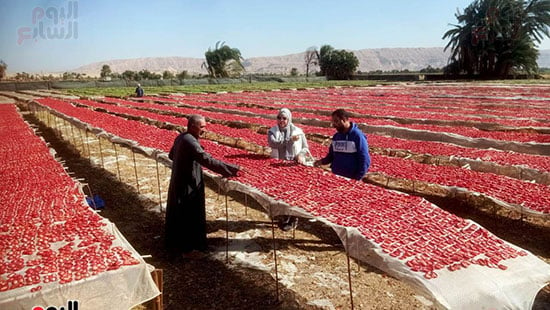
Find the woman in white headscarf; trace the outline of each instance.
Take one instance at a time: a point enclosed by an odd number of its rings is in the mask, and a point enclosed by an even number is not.
[[[308,144],[304,132],[292,123],[292,115],[289,109],[283,108],[277,113],[277,125],[271,128],[268,132],[268,143],[272,150],[271,153],[271,157],[286,160],[295,160],[298,162],[303,164],[305,161],[305,157],[308,152]]]
[[[287,160],[294,160],[304,165],[306,155],[309,151],[307,141],[304,132],[299,128],[292,124],[292,115],[289,109],[283,108],[277,113],[277,125],[271,128],[268,132],[268,143],[272,150],[271,155],[272,158]],[[285,215],[276,217],[279,228],[285,231],[296,228],[298,222],[298,218],[293,216],[283,216]]]

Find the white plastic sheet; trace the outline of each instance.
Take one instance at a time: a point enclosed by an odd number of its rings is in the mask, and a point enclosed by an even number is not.
[[[160,293],[150,274],[154,268],[139,258],[140,263],[136,265],[124,266],[116,270],[104,272],[82,280],[63,284],[56,282],[40,284],[43,288],[36,292],[29,292],[29,285],[0,293],[0,309],[11,310],[28,310],[36,306],[41,306],[45,309],[50,306],[59,307],[65,305],[66,310],[68,301],[78,301],[80,310],[93,309],[127,310],[159,295]],[[113,246],[121,246],[133,253],[132,257],[140,257],[119,231],[113,223],[108,223],[107,230],[117,238],[113,242]]]
[[[233,181],[229,181],[213,174],[205,173],[215,180],[225,191],[236,191],[243,192],[252,197],[272,216],[283,215],[291,215],[309,218],[314,218],[333,228],[343,243],[349,255],[373,266],[409,284],[433,299],[440,307],[451,309],[530,309],[539,290],[550,282],[550,265],[546,263],[528,251],[526,256],[520,256],[502,262],[508,269],[491,268],[473,264],[455,271],[445,269],[437,270],[437,278],[427,279],[422,273],[413,271],[406,265],[405,261],[395,258],[384,252],[379,244],[363,236],[356,228],[336,225],[326,218],[312,215],[300,208],[291,206],[281,201],[276,200],[253,188]],[[481,225],[469,220],[469,225],[482,229]],[[503,240],[507,244],[517,251],[523,250]]]

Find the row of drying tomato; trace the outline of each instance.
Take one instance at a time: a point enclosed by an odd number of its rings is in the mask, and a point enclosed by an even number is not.
[[[292,163],[262,157],[207,141],[201,141],[207,150],[215,157],[241,165],[246,170],[233,180],[255,188],[278,200],[303,209],[314,215],[326,218],[338,225],[355,227],[367,238],[377,243],[387,255],[407,265],[412,271],[421,272],[427,278],[434,278],[441,269],[452,271],[460,265],[476,264],[496,268],[504,268],[506,259],[528,254],[512,247],[475,224],[454,216],[419,198],[387,190],[361,182],[342,178],[319,169],[309,168]],[[483,231],[478,235],[475,243],[467,242],[477,230]],[[124,119],[118,118],[117,124],[123,129]],[[491,259],[491,264],[484,260],[479,260],[480,256]],[[102,121],[94,122],[91,118],[92,126],[98,125]],[[150,128],[149,132],[155,132],[154,127],[143,125]],[[133,134],[121,135],[126,138]]]
[[[213,102],[213,103],[232,104],[242,106],[243,104],[261,106],[270,106],[274,104],[280,105],[284,103],[288,107],[295,110],[314,110],[329,113],[338,108],[344,108],[351,112],[378,118],[401,118],[423,120],[429,119],[439,121],[443,120],[450,121],[467,121],[479,123],[490,123],[513,127],[540,127],[545,125],[541,120],[540,108],[536,109],[520,108],[512,108],[488,109],[483,107],[467,109],[461,106],[453,106],[447,107],[448,103],[439,105],[433,108],[426,107],[423,102],[415,102],[409,98],[398,98],[405,101],[408,105],[404,106],[403,101],[393,102],[391,97],[379,96],[368,98],[363,98],[358,102],[355,97],[347,101],[345,96],[339,96],[340,101],[331,102],[325,97],[316,97],[306,102],[300,97],[287,97],[256,99],[248,97],[250,95],[220,94],[213,94],[206,98],[190,96],[173,96],[169,97],[183,103],[197,101],[204,103]],[[466,99],[461,98],[459,103],[466,103]],[[367,123],[375,122],[377,120],[371,120]]]
[[[435,92],[433,87],[424,85],[411,87],[389,86],[362,88],[321,89],[312,89],[305,91],[256,92],[221,94],[214,94],[194,95],[198,98],[209,100],[221,98],[227,98],[235,102],[252,102],[258,104],[267,101],[289,103],[297,102],[303,104],[318,106],[319,102],[318,98],[323,98],[323,106],[335,108],[341,106],[377,108],[376,104],[391,109],[409,108],[413,111],[419,108],[430,109],[434,111],[443,110],[451,110],[458,114],[468,115],[473,114],[482,115],[488,113],[515,118],[540,118],[545,116],[540,114],[540,108],[547,108],[544,99],[548,91],[548,87],[528,87],[520,89],[505,88],[514,92],[502,96],[491,94],[491,89],[487,87],[479,88],[470,88],[462,86],[451,88],[438,88],[441,92]],[[459,93],[463,88],[468,89],[468,93],[465,97]],[[178,98],[177,94],[172,96],[174,98]]]
[[[89,100],[70,100],[73,102],[77,102],[84,105],[95,108],[101,108],[113,113],[120,113],[126,115],[144,117],[156,121],[160,121],[182,126],[187,126],[187,122],[185,118],[159,114],[147,111],[133,109],[126,106],[122,106],[110,104],[105,104]],[[267,140],[266,136],[258,134],[255,132],[248,129],[242,129],[234,128],[214,123],[210,123],[206,129],[208,131],[219,133],[232,138],[241,139],[261,145],[265,145]]]
[[[484,194],[491,197],[535,211],[546,214],[550,214],[550,186],[542,184],[533,183],[491,173],[480,172],[449,166],[439,166],[422,164],[417,162],[404,160],[397,158],[372,154],[372,166],[369,172],[379,172],[389,176],[404,179],[409,179],[447,186],[466,188],[470,191]]]
[[[456,134],[470,138],[483,138],[504,141],[529,142],[546,143],[550,142],[550,135],[538,133],[530,133],[507,131],[486,131],[471,127],[463,126],[446,126],[422,124],[400,124],[392,119],[399,117],[404,118],[410,118],[409,114],[397,115],[382,108],[376,110],[367,112],[361,114],[376,115],[378,112],[380,118],[354,118],[358,123],[362,123],[370,125],[387,126],[393,126],[412,129],[443,133],[451,133]],[[227,113],[233,114],[237,111],[252,113],[258,115],[274,114],[270,108],[274,106],[274,102],[264,102],[263,108],[239,106],[232,106],[227,104],[222,101],[217,102],[207,101],[198,101],[198,106],[220,109]],[[311,112],[293,111],[293,118],[301,118],[314,119],[319,118],[319,114],[312,112],[317,109],[312,107]],[[184,98],[185,102],[190,103],[197,102],[191,95]],[[422,118],[429,118],[427,112]],[[319,102],[323,102],[323,98],[318,98]],[[539,128],[545,125],[538,123]],[[433,119],[442,119],[438,116]],[[450,118],[450,120],[458,120],[455,118]],[[529,126],[535,126],[533,123]]]
[[[341,178],[318,169],[308,169],[290,162],[283,162],[272,159],[259,160],[256,156],[245,156],[242,152],[218,145],[208,141],[203,141],[208,150],[216,156],[223,157],[246,168],[246,172],[233,179],[239,182],[254,187],[277,200],[299,207],[313,215],[325,218],[338,225],[357,228],[365,237],[379,244],[384,252],[394,258],[403,261],[413,271],[421,272],[429,279],[437,276],[436,271],[446,268],[449,272],[473,264],[496,268],[506,269],[505,260],[528,254],[524,251],[516,250],[478,225],[448,213],[419,198],[387,190],[361,182]]]
[[[550,163],[547,156],[526,154],[502,151],[491,149],[483,149],[469,148],[441,142],[409,140],[389,137],[373,134],[368,134],[369,145],[377,147],[406,150],[418,154],[423,154],[440,155],[482,160],[482,161],[493,162],[502,165],[519,165],[536,169],[545,172],[550,172]],[[201,110],[200,102],[194,102],[195,108],[187,108],[149,103],[144,103],[112,98],[106,98],[106,100],[127,106],[149,109],[153,111],[168,111],[183,114],[188,114],[199,113],[214,121],[240,121],[244,123],[251,124],[260,125],[268,127],[273,126],[274,120],[256,117],[252,117]],[[330,137],[334,132],[333,128],[304,125],[298,125],[307,133],[315,133],[324,135]]]
[[[536,184],[489,173],[473,171],[455,167],[426,165],[412,161],[375,154],[372,154],[373,164],[370,172],[377,172],[396,178],[417,180],[440,185],[462,187],[471,191],[484,194],[512,204],[521,205],[531,210],[543,213],[550,213],[550,190],[548,185]],[[241,138],[260,145],[265,145],[266,141],[265,135],[259,134],[247,129],[238,129],[216,124],[210,124],[207,129],[230,137]],[[310,140],[309,145],[311,153],[317,158],[323,157],[327,153],[327,148]],[[143,115],[141,111],[128,109],[124,112],[136,115]],[[156,119],[154,113],[147,112],[147,115]],[[87,104],[94,105],[93,101]]]
[[[93,123],[96,128],[100,128],[109,133],[135,141],[140,141],[143,146],[149,147],[165,151],[169,150],[177,134],[176,132],[145,125],[140,121],[127,120],[121,123],[119,117],[109,114],[96,112],[86,108],[76,107],[62,100],[50,98],[42,98],[36,100],[41,104],[73,118],[77,118],[81,121],[89,124]]]
[[[486,99],[461,97],[455,98],[447,96],[442,99],[440,95],[432,95],[424,93],[422,87],[403,93],[404,88],[386,87],[379,87],[356,90],[344,89],[327,91],[321,90],[310,90],[290,92],[249,92],[245,94],[232,93],[216,94],[207,94],[180,96],[174,95],[170,98],[182,101],[198,98],[200,101],[209,102],[219,101],[225,103],[266,105],[281,104],[290,105],[296,108],[315,109],[326,109],[345,108],[356,113],[382,117],[393,117],[421,119],[485,122],[495,123],[507,126],[524,127],[530,126],[537,127],[545,126],[539,119],[546,119],[546,125],[548,120],[541,111],[541,107],[546,108],[539,100],[530,100],[526,98],[509,99],[496,98]]]
[[[22,119],[13,105],[0,105],[0,157],[2,161],[0,185],[0,193],[3,205],[0,209],[0,292],[29,286],[31,292],[39,291],[45,284],[54,282],[61,284],[81,280],[100,273],[140,263],[130,252],[114,243],[115,237],[106,227],[106,222],[85,204],[83,195],[74,180],[70,178],[61,166],[52,156],[45,142],[38,138]]]
[[[545,107],[544,98],[548,98],[548,86],[506,87],[498,87],[505,92],[501,93],[494,92],[497,88],[485,86],[479,87],[460,85],[452,87],[447,87],[428,85],[401,86],[391,85],[362,88],[357,87],[309,89],[305,91],[296,91],[284,90],[276,92],[266,92],[258,91],[242,93],[229,93],[228,96],[237,100],[248,98],[259,101],[269,99],[310,103],[320,97],[326,98],[326,102],[333,105],[342,104],[367,103],[379,99],[383,99],[393,106],[414,106],[423,105],[427,106],[434,105],[446,107],[453,107],[454,100],[464,100],[464,104],[460,104],[460,108],[473,109],[479,108],[479,103],[492,102],[492,106],[498,106],[504,109],[515,106],[526,106],[528,110],[540,107]],[[197,97],[207,99],[219,96],[223,96],[227,94],[220,93],[210,94],[192,94]],[[448,99],[450,104],[446,105],[436,101],[440,99]],[[182,95],[171,95],[176,98]]]

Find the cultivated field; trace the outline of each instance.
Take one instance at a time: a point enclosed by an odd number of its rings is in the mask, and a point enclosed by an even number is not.
[[[167,309],[257,308],[394,309],[457,307],[529,307],[537,294],[533,309],[550,308],[550,288],[539,289],[550,281],[550,135],[550,86],[452,83],[383,85],[364,87],[333,87],[263,91],[192,93],[173,92],[139,98],[101,97],[76,97],[48,91],[4,94],[19,99],[18,106],[57,151],[75,177],[85,179],[92,191],[105,199],[107,208],[99,214],[113,221],[139,253],[153,255],[146,262],[164,270],[164,304]],[[207,208],[211,243],[217,251],[207,260],[190,262],[167,257],[162,248],[163,210],[170,170],[166,155],[179,131],[185,130],[186,116],[198,113],[208,118],[207,131],[200,144],[215,157],[244,167],[240,175],[225,181],[210,173]],[[266,144],[266,130],[275,124],[276,111],[284,106],[292,110],[294,123],[305,131],[313,157],[324,157],[335,129],[330,128],[330,113],[337,108],[345,108],[368,137],[373,165],[362,181],[345,180],[325,170],[269,159]],[[285,233],[273,228],[268,214],[294,214],[302,218],[296,231]],[[95,276],[79,273],[63,283]],[[0,275],[24,273],[24,269],[11,269]]]

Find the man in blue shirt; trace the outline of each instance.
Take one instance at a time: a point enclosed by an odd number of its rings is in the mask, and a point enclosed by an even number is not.
[[[332,126],[338,131],[334,135],[327,155],[322,159],[315,161],[314,165],[317,166],[331,164],[332,173],[354,179],[361,180],[370,167],[371,161],[369,152],[367,139],[363,132],[358,128],[356,123],[349,121],[349,113],[343,109],[337,109],[332,114]]]

